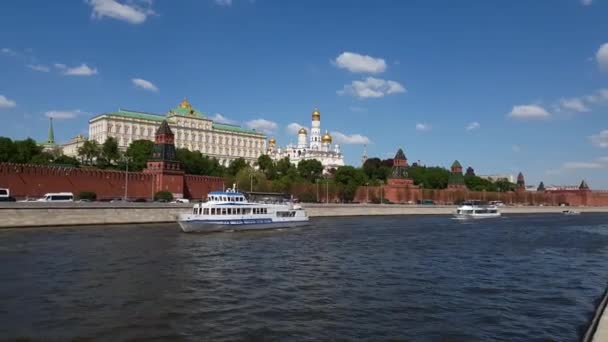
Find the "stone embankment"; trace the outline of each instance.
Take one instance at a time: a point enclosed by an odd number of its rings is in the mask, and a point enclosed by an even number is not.
[[[91,225],[130,224],[175,222],[177,214],[190,211],[191,204],[130,203],[29,203],[0,203],[0,228],[33,227]],[[355,216],[394,215],[444,215],[453,214],[455,206],[380,205],[368,204],[304,204],[310,217]],[[560,213],[565,207],[505,207],[501,211],[505,214]],[[608,207],[570,207],[581,212],[608,212]]]

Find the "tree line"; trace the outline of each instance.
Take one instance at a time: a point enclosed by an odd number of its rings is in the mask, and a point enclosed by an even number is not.
[[[390,176],[393,163],[392,159],[369,158],[362,167],[344,166],[329,170],[326,174],[320,161],[314,159],[301,161],[296,165],[292,164],[288,156],[279,160],[273,160],[267,155],[260,155],[253,167],[243,158],[234,159],[228,166],[221,165],[217,159],[202,154],[201,152],[177,148],[176,157],[187,174],[223,177],[227,185],[236,184],[239,188],[247,190],[289,192],[296,186],[315,184],[319,182],[330,183],[343,201],[352,201],[358,187],[366,185],[375,186],[385,184]],[[78,158],[65,156],[59,149],[48,152],[31,139],[13,141],[9,138],[0,137],[0,162],[27,163],[42,165],[58,165],[78,167],[125,170],[127,161],[129,171],[143,171],[153,151],[154,143],[148,140],[137,140],[132,142],[124,152],[119,149],[117,140],[109,136],[103,144],[88,139],[78,150]],[[407,169],[408,176],[413,180],[414,184],[426,189],[445,189],[448,185],[450,171],[442,167],[426,167],[415,163]],[[512,191],[516,186],[505,179],[494,182],[472,175],[464,175],[464,181],[468,189],[474,191]]]

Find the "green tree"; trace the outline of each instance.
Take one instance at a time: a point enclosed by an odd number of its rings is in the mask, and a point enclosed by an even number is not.
[[[240,170],[244,169],[250,166],[248,164],[243,158],[238,158],[232,161],[231,161],[227,169],[227,173],[232,176],[236,176]]]
[[[237,185],[237,188],[247,191],[253,190],[254,191],[262,191],[261,187],[266,184],[266,178],[263,172],[257,171],[250,167],[247,167],[240,170],[235,177],[235,181]]]
[[[5,137],[0,137],[0,162],[9,162],[13,160],[16,153],[16,150],[15,145],[12,140],[12,139]]]
[[[101,148],[101,158],[111,165],[115,162],[120,158],[120,153],[117,140],[112,137],[108,137],[102,145]]]
[[[78,154],[83,160],[87,165],[92,165],[93,161],[100,157],[100,150],[99,146],[97,142],[93,140],[86,140],[82,146],[78,148]]]
[[[62,165],[77,167],[81,164],[80,163],[77,158],[66,156],[62,154],[54,159],[51,164]]]
[[[173,200],[173,195],[171,192],[167,191],[160,191],[155,193],[154,198],[155,201],[169,202]]]
[[[276,164],[276,169],[277,177],[280,177],[284,176],[288,174],[289,170],[294,168],[293,164],[291,164],[289,157],[285,157],[285,158],[279,160]]]
[[[342,166],[337,169],[335,174],[334,179],[338,187],[339,195],[342,201],[349,202],[353,200],[358,187],[364,185],[367,181],[367,176],[363,170],[359,168],[355,168],[351,166]]]
[[[264,173],[268,179],[274,179],[276,175],[276,169],[273,161],[270,157],[270,156],[264,154],[258,157],[257,164],[260,170],[260,171],[265,172]]]
[[[323,165],[319,160],[313,159],[303,160],[298,163],[297,168],[299,175],[303,178],[311,182],[315,182],[318,178],[322,176],[323,169]]]
[[[152,141],[141,139],[143,140],[136,140],[131,143],[127,149],[125,154],[129,159],[129,169],[135,171],[142,171],[146,166],[147,162],[151,155],[153,150],[154,144]]]
[[[38,155],[42,153],[42,148],[35,141],[30,138],[23,140],[14,142],[14,146],[15,152],[11,161],[17,163],[30,163],[34,157],[34,156]]]
[[[53,162],[54,157],[51,153],[47,152],[42,152],[40,153],[35,155],[31,158],[29,162],[33,164],[42,165],[46,165],[51,164],[52,160]]]

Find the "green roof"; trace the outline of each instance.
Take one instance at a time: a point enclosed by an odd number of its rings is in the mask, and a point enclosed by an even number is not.
[[[177,107],[175,108],[170,110],[168,114],[174,114],[184,116],[188,116],[192,117],[203,118],[205,115],[199,111],[193,108],[189,108]]]
[[[121,117],[145,120],[161,122],[166,119],[166,116],[159,114],[120,109],[115,112],[105,113],[98,116],[104,115],[108,116]],[[253,129],[249,129],[234,125],[213,122],[212,128],[219,130],[237,132],[261,135],[265,134],[257,131]],[[188,110],[184,108],[178,108],[171,111],[175,114],[182,115],[187,115],[183,114],[176,113],[176,109],[183,110]],[[203,116],[200,112],[196,111],[197,115]],[[186,114],[190,116],[190,114]]]
[[[217,123],[213,122],[213,129],[238,132],[254,134],[260,135],[264,135],[264,133],[259,132],[253,129],[247,129],[239,126],[227,124]]]
[[[126,117],[130,118],[146,120],[162,122],[165,118],[165,116],[157,114],[142,112],[127,110],[120,109],[116,112],[107,113],[101,114],[104,115],[111,116]]]
[[[462,168],[462,167],[458,160],[455,160],[452,165],[451,167],[454,168]]]

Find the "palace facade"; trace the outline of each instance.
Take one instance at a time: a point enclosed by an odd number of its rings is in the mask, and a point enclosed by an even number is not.
[[[215,122],[193,107],[185,98],[176,108],[172,109],[165,115],[120,109],[116,112],[104,113],[89,119],[89,139],[101,144],[109,137],[115,138],[118,142],[120,148],[125,150],[133,141],[143,139],[153,141],[156,130],[162,121],[166,119],[175,136],[175,146],[193,151],[199,151],[205,155],[218,159],[221,164],[226,166],[235,159],[242,158],[252,165],[266,150],[266,136],[262,132],[233,125]]]
[[[314,159],[320,161],[324,168],[324,172],[329,172],[330,169],[336,169],[341,166],[345,165],[343,156],[341,152],[338,144],[332,145],[332,138],[326,129],[325,134],[321,135],[321,116],[319,110],[315,109],[312,113],[312,120],[309,138],[307,129],[303,127],[298,131],[298,143],[288,145],[283,148],[277,145],[274,138],[269,139],[269,143],[267,153],[273,160],[279,160],[289,156],[291,163],[297,165],[300,161]]]

